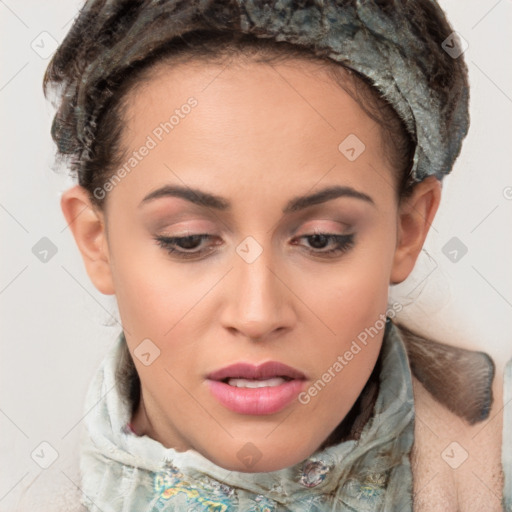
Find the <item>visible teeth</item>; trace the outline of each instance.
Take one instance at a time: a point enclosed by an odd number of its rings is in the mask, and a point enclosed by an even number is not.
[[[227,381],[229,385],[241,388],[250,388],[273,387],[278,386],[285,382],[285,379],[278,377],[265,380],[252,380],[240,378],[231,378]]]

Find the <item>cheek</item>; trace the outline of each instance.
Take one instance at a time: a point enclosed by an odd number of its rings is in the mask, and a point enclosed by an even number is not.
[[[314,305],[314,311],[322,321],[322,330],[325,334],[321,340],[324,350],[318,355],[311,353],[311,357],[317,361],[318,371],[322,374],[330,369],[336,375],[329,387],[332,399],[341,407],[355,399],[369,376],[378,356],[385,325],[385,314],[388,303],[389,281],[394,251],[394,245],[390,236],[380,236],[376,230],[371,236],[367,236],[355,252],[334,270],[329,270],[304,284],[303,289]],[[334,368],[338,356],[343,356],[344,360]]]
[[[382,278],[382,269],[370,270],[366,264],[359,269],[352,267],[350,272],[338,277],[335,282],[329,281],[329,293],[318,291],[315,300],[315,305],[323,322],[329,329],[321,339],[317,339],[316,348],[321,344],[323,348],[321,352],[311,353],[311,360],[315,362],[317,385],[311,384],[317,389],[318,399],[311,402],[312,409],[326,421],[332,421],[332,411],[337,411],[340,417],[347,413],[361,392],[371,373],[379,354],[385,326],[385,315],[388,299],[388,290],[387,281]]]
[[[189,281],[179,272],[170,273],[169,268],[163,268],[161,273],[158,267],[150,266],[142,269],[144,261],[140,260],[133,265],[133,271],[125,266],[126,273],[119,273],[119,279],[123,282],[116,295],[121,317],[139,336],[153,337],[161,341],[177,336],[184,327],[195,321],[194,306],[205,293],[205,285],[195,281]]]
[[[129,333],[134,333],[137,337],[163,339],[170,330],[173,334],[180,325],[188,323],[181,321],[197,302],[207,291],[207,283],[197,279],[187,266],[170,261],[166,256],[165,251],[156,244],[147,233],[140,233],[135,229],[127,231],[120,221],[113,230],[109,245],[112,260],[111,268],[120,315],[124,325]]]
[[[387,307],[390,277],[394,252],[394,246],[388,238],[377,241],[375,238],[371,243],[364,243],[339,266],[334,269],[327,269],[320,279],[309,280],[306,289],[309,297],[315,297],[314,304],[322,314],[322,318],[326,318],[326,323],[337,333],[344,332],[343,336],[357,335],[358,331],[374,324],[379,315],[385,311]]]

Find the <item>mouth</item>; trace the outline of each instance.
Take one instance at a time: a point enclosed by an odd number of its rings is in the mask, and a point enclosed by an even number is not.
[[[307,378],[302,372],[297,369],[280,362],[274,361],[269,361],[259,365],[255,365],[241,362],[233,364],[215,371],[207,375],[207,379],[211,380],[227,382],[231,379],[235,381],[241,380],[248,381],[269,381],[276,379],[290,380],[295,379],[303,380]]]
[[[307,379],[305,375],[297,369],[276,361],[270,361],[258,366],[247,363],[238,363],[220,369],[211,373],[206,377],[213,396],[223,405],[232,411],[242,414],[258,415],[275,413],[281,410],[293,401],[304,387]]]
[[[226,378],[220,381],[231,386],[242,388],[252,388],[273,387],[278,386],[288,381],[293,380],[292,378],[285,376],[279,376],[266,379],[256,379],[234,378]]]

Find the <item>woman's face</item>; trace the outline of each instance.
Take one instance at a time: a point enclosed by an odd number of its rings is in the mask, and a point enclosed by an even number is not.
[[[128,344],[141,380],[143,404],[132,419],[136,430],[180,451],[193,448],[220,466],[237,471],[271,471],[295,464],[313,453],[348,413],[369,377],[380,351],[397,240],[397,208],[394,177],[382,144],[380,127],[363,112],[356,102],[312,63],[272,65],[252,63],[240,66],[185,65],[163,68],[149,81],[130,94],[123,143],[132,159],[109,186],[105,214],[112,285]],[[212,381],[207,376],[236,362],[256,366],[269,361],[283,363],[298,372],[293,380],[278,378],[287,371],[271,366],[261,388],[254,388],[256,379]],[[241,377],[234,369],[224,376]],[[172,237],[190,237],[172,244]]]

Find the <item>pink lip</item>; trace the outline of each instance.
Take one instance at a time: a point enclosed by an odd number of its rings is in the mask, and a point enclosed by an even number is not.
[[[272,414],[281,410],[295,399],[303,388],[305,384],[304,380],[293,379],[275,387],[251,388],[241,388],[235,387],[221,381],[208,380],[210,390],[217,400],[227,408],[233,411],[241,414],[258,415]]]
[[[215,371],[207,375],[207,379],[218,381],[228,378],[266,379],[281,376],[285,376],[294,379],[305,379],[306,377],[303,373],[298,370],[283,363],[275,361],[269,361],[259,365],[255,365],[248,363],[236,363]]]
[[[211,373],[207,377],[209,388],[216,399],[227,408],[240,414],[259,415],[272,414],[281,410],[293,401],[305,386],[306,378],[302,372],[282,363],[271,361],[258,366],[245,363],[239,363],[231,365]],[[286,381],[278,386],[258,388],[238,388],[221,381],[230,378],[243,378],[259,380],[265,380],[274,377],[287,377]]]

